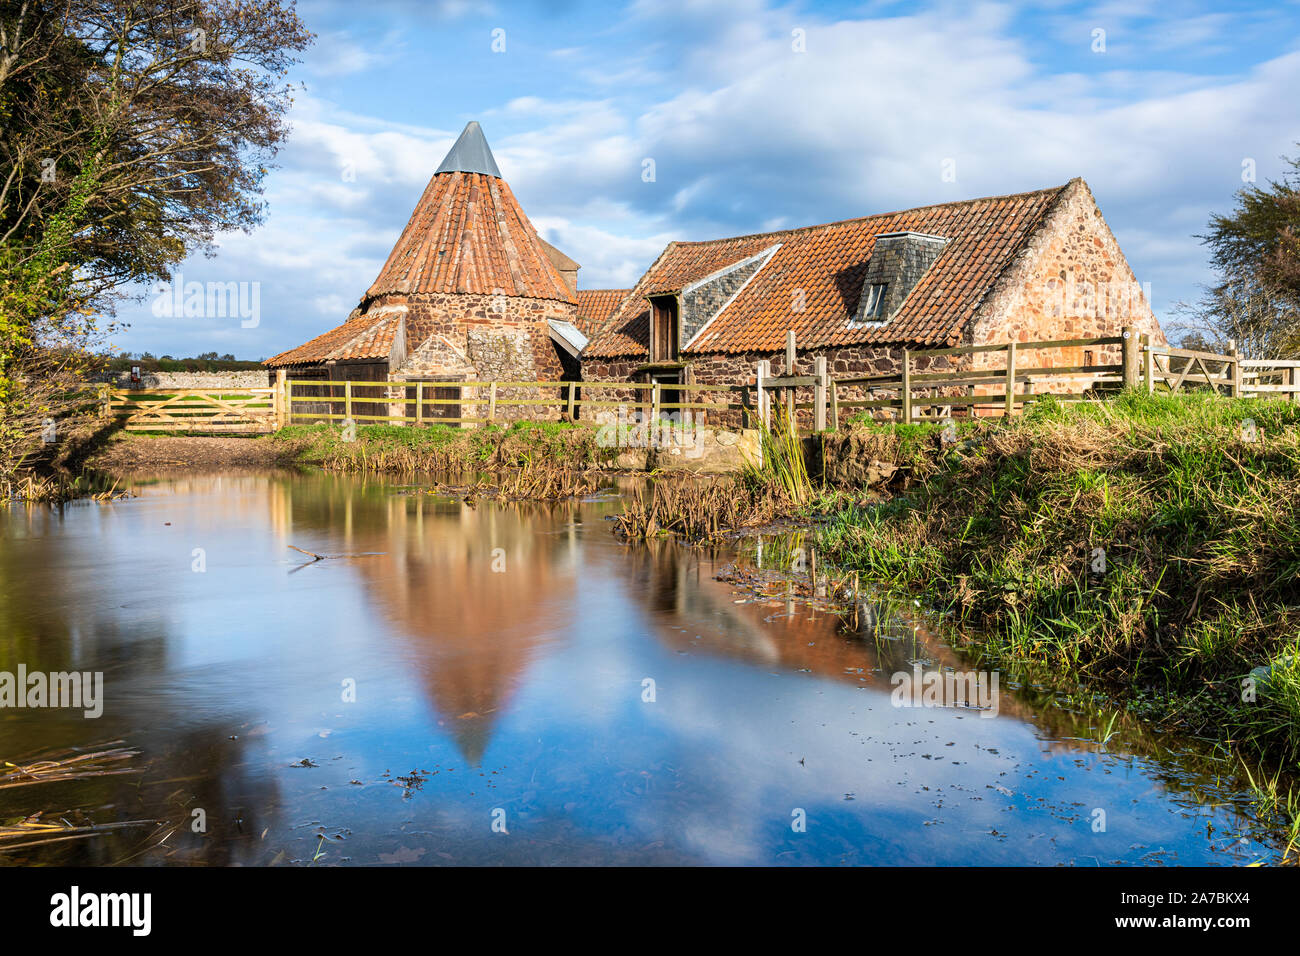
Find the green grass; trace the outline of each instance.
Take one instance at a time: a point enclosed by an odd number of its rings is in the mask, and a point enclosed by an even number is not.
[[[984,653],[1071,680],[1108,685],[1149,712],[1235,749],[1278,757],[1294,768],[1300,740],[1300,405],[1276,400],[1233,400],[1207,395],[1163,397],[1127,393],[1108,403],[1034,402],[1021,419],[966,422],[956,450],[943,450],[923,431],[908,437],[929,450],[935,464],[899,496],[876,506],[842,500],[820,542],[838,564],[861,571],[885,588],[922,595],[961,624]],[[1243,700],[1243,682],[1254,668],[1272,666],[1271,679],[1252,702]],[[1242,431],[1253,421],[1256,441]]]

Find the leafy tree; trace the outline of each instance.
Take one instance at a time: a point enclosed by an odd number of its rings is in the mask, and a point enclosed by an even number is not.
[[[292,101],[285,73],[312,38],[288,0],[0,0],[0,429],[13,426],[25,381],[23,366],[41,349],[83,350],[109,328],[114,300],[127,284],[166,279],[175,265],[196,251],[210,251],[218,233],[252,229],[264,219],[263,181],[287,132],[284,117]]]
[[[1204,238],[1211,249],[1214,263],[1226,277],[1253,276],[1267,292],[1300,305],[1300,157],[1286,160],[1289,169],[1279,181],[1269,181],[1265,187],[1251,186],[1238,191],[1236,208],[1228,215],[1214,215],[1210,221],[1210,231]]]
[[[1300,158],[1286,160],[1290,170],[1278,181],[1270,181],[1263,187],[1253,185],[1238,191],[1236,208],[1230,213],[1211,216],[1208,233],[1201,237],[1210,248],[1213,263],[1219,275],[1219,283],[1206,289],[1199,302],[1178,308],[1185,321],[1178,324],[1215,351],[1224,351],[1232,341],[1249,358],[1280,358],[1300,355]]]

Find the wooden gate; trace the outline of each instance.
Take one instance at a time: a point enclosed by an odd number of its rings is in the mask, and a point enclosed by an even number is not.
[[[274,388],[162,389],[140,390],[109,389],[104,400],[106,415],[123,419],[124,430],[225,434],[254,434],[272,432],[275,426]]]

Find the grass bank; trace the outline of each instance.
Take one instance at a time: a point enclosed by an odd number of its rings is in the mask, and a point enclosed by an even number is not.
[[[964,422],[944,437],[936,426],[912,426],[897,457],[917,465],[897,494],[874,504],[840,497],[819,536],[824,553],[838,565],[856,570],[885,590],[923,596],[958,622],[966,643],[991,659],[1064,680],[1107,686],[1144,716],[1166,720],[1237,751],[1277,758],[1294,771],[1300,744],[1300,406],[1276,400],[1231,400],[1215,396],[1153,397],[1131,393],[1109,402],[1064,404],[1040,399],[1019,419]],[[890,427],[859,425],[881,439]]]
[[[596,428],[585,423],[519,422],[508,425],[466,429],[437,425],[421,428],[380,425],[357,427],[354,441],[345,441],[341,430],[322,425],[293,426],[280,430],[270,441],[290,450],[297,461],[340,472],[407,475],[436,474],[485,492],[494,491],[511,497],[552,498],[591,493],[603,482],[599,471],[612,463],[617,451],[598,446]]]

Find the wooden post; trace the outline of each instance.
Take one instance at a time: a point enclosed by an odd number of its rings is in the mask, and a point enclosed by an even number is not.
[[[901,410],[900,417],[902,422],[910,423],[912,414],[911,391],[910,350],[905,348],[902,352],[901,379],[900,393],[901,403]]]
[[[1146,395],[1154,394],[1154,355],[1149,335],[1144,333],[1141,337],[1142,355],[1142,376]]]
[[[423,424],[423,403],[424,399],[423,392],[423,381],[416,381],[416,393],[414,422],[417,427]]]
[[[1243,369],[1241,364],[1240,355],[1234,341],[1228,353],[1231,358],[1230,367],[1231,377],[1229,389],[1229,396],[1235,398],[1243,397]]]
[[[827,359],[823,356],[817,356],[815,360],[815,370],[816,384],[814,388],[814,430],[818,432],[826,430],[827,424]]]
[[[1292,366],[1286,369],[1286,381],[1288,385],[1292,390],[1287,397],[1294,403],[1300,403],[1300,390],[1296,390],[1298,385],[1300,385],[1300,368]]]
[[[660,384],[656,381],[652,383],[651,396],[651,423],[657,426],[660,416],[660,404],[661,400],[660,393]]]
[[[345,420],[352,420],[352,382],[349,380],[345,382]]]
[[[290,393],[287,376],[287,369],[281,368],[276,370],[276,383],[275,387],[276,403],[276,422],[277,428],[282,428],[290,423],[291,410]]]
[[[794,330],[788,330],[786,338],[785,376],[795,376],[796,350],[796,338]],[[793,431],[795,424],[795,403],[797,388],[791,387],[784,390],[784,397],[787,419],[790,423]]]
[[[100,416],[106,419],[111,417],[111,386],[105,383],[98,386],[100,405]]]
[[[489,393],[488,422],[491,423],[495,422],[496,412],[497,390],[497,384],[494,380],[490,385]]]
[[[1007,377],[1005,391],[1005,416],[1010,417],[1014,414],[1015,402],[1015,397],[1017,353],[1017,343],[1010,341],[1007,351]]]
[[[575,392],[576,384],[573,380],[568,383],[567,400],[567,415],[570,422],[575,421]]]
[[[1122,334],[1123,338],[1122,347],[1122,384],[1124,388],[1137,388],[1139,384],[1139,337],[1138,330],[1132,326],[1124,326]]]
[[[770,428],[769,411],[770,395],[765,388],[765,381],[771,377],[770,368],[770,360],[762,360],[758,362],[756,374],[756,402],[759,419],[764,428]]]

